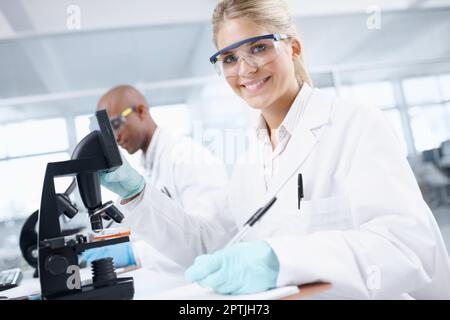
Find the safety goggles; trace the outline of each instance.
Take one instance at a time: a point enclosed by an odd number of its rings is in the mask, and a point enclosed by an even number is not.
[[[136,111],[136,106],[132,106],[132,107],[127,108],[123,111],[122,111],[120,115],[115,117],[110,118],[111,127],[112,127],[114,131],[117,131],[126,123],[127,119],[127,118],[132,112]]]
[[[222,49],[210,57],[210,61],[215,67],[218,74],[227,77],[237,76],[239,73],[240,60],[244,60],[249,65],[253,67],[260,67],[271,62],[279,55],[280,49],[280,41],[289,39],[289,36],[282,34],[269,34],[266,35],[254,37],[240,41]]]

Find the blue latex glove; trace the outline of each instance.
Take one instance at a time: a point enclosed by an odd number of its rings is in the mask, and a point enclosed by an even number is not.
[[[122,160],[123,164],[119,168],[112,172],[107,173],[103,171],[100,175],[101,184],[108,189],[118,195],[123,199],[127,199],[132,197],[140,193],[144,189],[145,185],[145,181],[142,175],[137,172],[128,162],[125,157],[122,156]]]
[[[126,242],[113,245],[96,248],[87,250],[82,253],[81,257],[89,263],[95,260],[108,257],[113,257],[114,268],[118,268],[137,264],[133,252],[132,247],[130,242]]]
[[[222,294],[249,294],[264,291],[276,287],[276,282],[279,271],[279,263],[276,255],[270,246],[266,241],[252,241],[250,242],[242,242],[230,247],[218,251],[213,254],[202,255],[197,257],[193,265],[186,271],[185,275],[187,279],[193,282],[197,282],[202,286],[209,287]]]

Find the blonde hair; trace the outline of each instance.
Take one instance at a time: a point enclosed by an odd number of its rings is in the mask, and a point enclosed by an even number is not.
[[[298,39],[297,30],[293,19],[289,13],[288,6],[284,0],[221,0],[217,5],[213,13],[212,19],[213,31],[213,41],[217,48],[217,35],[222,25],[227,19],[244,18],[248,19],[260,25],[273,27],[277,33],[287,34],[292,39]],[[305,67],[303,57],[303,50],[294,61],[295,75],[297,80],[300,85],[304,82],[312,86],[312,81]]]

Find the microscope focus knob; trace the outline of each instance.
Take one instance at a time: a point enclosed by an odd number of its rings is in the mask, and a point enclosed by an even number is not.
[[[59,275],[65,273],[69,264],[68,260],[63,256],[59,255],[52,255],[48,257],[47,258],[45,264],[46,269],[53,275]]]

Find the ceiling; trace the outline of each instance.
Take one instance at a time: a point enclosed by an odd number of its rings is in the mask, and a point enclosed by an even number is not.
[[[66,24],[69,14],[65,10],[75,1],[57,0],[0,0],[0,107],[8,111],[0,116],[0,122],[29,115],[34,109],[36,114],[58,109],[65,110],[89,110],[103,90],[121,83],[140,84],[156,105],[182,102],[203,84],[213,81],[215,75],[207,59],[214,50],[211,40],[210,15],[216,2],[212,0],[167,1],[142,1],[80,0],[76,1],[80,11],[81,30],[68,30]],[[391,77],[397,73],[414,70],[418,73],[450,71],[450,43],[447,38],[450,33],[450,1],[393,1],[353,0],[339,1],[331,0],[301,1],[288,1],[298,26],[308,66],[318,80],[321,72],[336,69],[347,70],[347,74],[353,74],[352,79],[364,80],[364,76]],[[370,13],[366,12],[368,6],[375,4],[381,8],[381,30],[369,30],[366,25]],[[407,65],[402,69],[391,67],[402,63]],[[186,79],[181,85],[178,79]]]
[[[60,32],[67,32],[67,22],[68,12],[73,12],[70,8],[74,4],[80,9],[81,30],[98,30],[124,28],[134,26],[180,24],[192,22],[208,22],[217,0],[192,0],[188,1],[178,0],[89,0],[0,0],[0,37],[15,37],[26,34],[38,34]],[[402,10],[414,8],[429,8],[449,6],[449,0],[344,0],[340,1],[330,0],[287,0],[293,16],[311,16],[336,15],[351,13],[365,13],[367,9],[375,5],[383,11]]]

